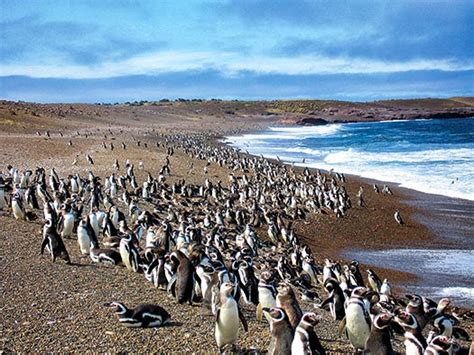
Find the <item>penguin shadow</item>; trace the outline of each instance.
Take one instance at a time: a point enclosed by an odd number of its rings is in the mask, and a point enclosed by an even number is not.
[[[174,327],[178,327],[183,326],[184,323],[179,321],[170,321],[160,327],[155,329],[163,328]]]
[[[66,265],[77,267],[96,268],[97,266],[93,264],[81,263],[77,261],[73,262],[72,261],[68,264]]]

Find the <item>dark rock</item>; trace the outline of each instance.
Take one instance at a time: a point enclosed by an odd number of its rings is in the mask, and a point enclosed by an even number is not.
[[[309,126],[324,125],[329,123],[325,120],[321,118],[317,118],[309,117],[307,118],[303,118],[297,121],[296,124],[299,125],[307,125]]]

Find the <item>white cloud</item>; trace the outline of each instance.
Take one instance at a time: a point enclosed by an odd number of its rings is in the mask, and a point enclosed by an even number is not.
[[[4,64],[0,66],[0,76],[21,75],[38,78],[96,79],[132,75],[147,75],[177,72],[208,70],[216,70],[227,76],[234,76],[244,71],[248,71],[263,74],[305,75],[312,74],[355,74],[388,73],[422,70],[459,71],[474,69],[474,62],[461,62],[449,59],[437,60],[424,59],[401,62],[391,62],[359,58],[354,59],[341,57],[305,56],[287,57],[249,56],[233,52],[186,52],[165,51],[136,56],[126,60],[111,62],[106,62],[96,65],[89,66],[83,65],[73,65],[65,63],[31,64]]]

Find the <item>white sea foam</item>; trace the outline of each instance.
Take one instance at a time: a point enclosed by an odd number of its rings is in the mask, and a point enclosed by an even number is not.
[[[444,161],[472,161],[474,153],[472,149],[463,148],[455,149],[444,149],[426,150],[411,152],[396,152],[392,153],[388,152],[382,152],[378,153],[370,152],[362,152],[350,148],[350,149],[328,154],[324,159],[324,162],[331,164],[354,163],[395,162],[418,163]]]
[[[293,147],[295,148],[290,148],[286,149],[287,152],[302,153],[306,154],[307,155],[312,155],[319,156],[321,153],[321,151],[319,150],[309,148],[299,147]]]

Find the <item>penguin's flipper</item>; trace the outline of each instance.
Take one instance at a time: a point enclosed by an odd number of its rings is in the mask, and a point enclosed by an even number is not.
[[[317,305],[317,307],[323,309],[327,310],[329,309],[328,305],[333,301],[334,293],[335,292],[331,292],[331,293],[321,304]]]
[[[257,306],[256,311],[256,319],[257,321],[261,321],[262,319],[262,306],[260,302]]]
[[[42,242],[41,249],[41,255],[43,255],[45,247],[46,247],[47,244],[48,246],[48,238],[44,238]]]
[[[346,318],[344,317],[341,321],[338,327],[338,335],[341,336],[342,336],[343,332],[345,331],[346,325]]]
[[[243,327],[246,332],[248,332],[248,325],[244,315],[239,306],[238,309],[239,317],[242,323]]]

